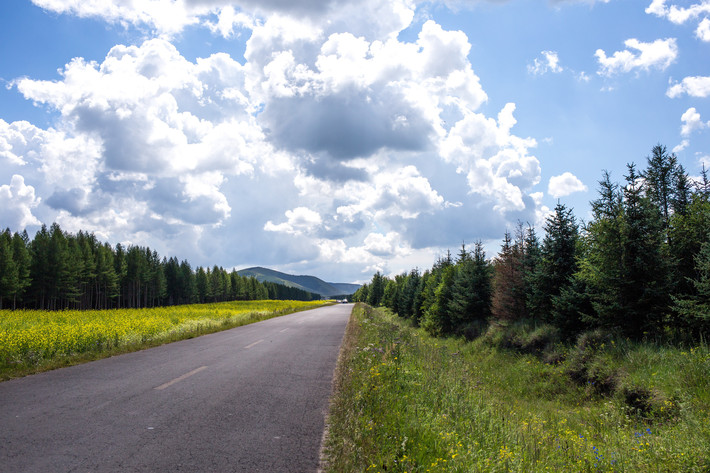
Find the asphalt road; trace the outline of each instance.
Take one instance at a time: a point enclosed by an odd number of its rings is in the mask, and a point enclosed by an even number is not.
[[[336,360],[352,305],[336,305],[276,318],[250,325],[134,353],[0,383],[0,473],[27,472],[316,472],[318,467],[320,445]]]

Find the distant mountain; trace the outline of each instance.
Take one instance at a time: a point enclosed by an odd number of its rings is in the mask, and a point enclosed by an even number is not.
[[[362,285],[357,284],[345,283],[328,283],[339,291],[334,295],[350,295],[357,291]]]
[[[326,297],[341,295],[348,295],[353,293],[361,286],[356,284],[340,283],[328,283],[314,276],[304,275],[292,275],[261,267],[253,267],[237,271],[240,276],[255,277],[258,281],[263,282],[267,281],[285,285],[289,287],[295,287],[310,292],[316,293]]]

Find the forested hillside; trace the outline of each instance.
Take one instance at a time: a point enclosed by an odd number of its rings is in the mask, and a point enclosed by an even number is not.
[[[490,321],[507,323],[524,320],[551,326],[566,338],[593,329],[612,330],[630,339],[697,340],[708,336],[710,329],[710,183],[704,169],[698,183],[691,180],[677,160],[664,146],[658,145],[652,149],[644,171],[629,163],[623,182],[615,182],[606,171],[598,184],[598,197],[591,204],[593,218],[587,223],[580,222],[564,204],[559,203],[546,221],[542,240],[534,227],[519,223],[512,233],[506,231],[499,254],[491,260],[486,258],[481,242],[474,243],[473,252],[463,246],[455,257],[449,253],[423,273],[416,269],[389,279],[378,273],[354,295],[355,299],[374,305],[385,305],[401,316],[412,320],[435,335],[456,334],[475,336]]]
[[[114,246],[99,242],[93,234],[80,231],[77,235],[66,233],[55,223],[48,230],[44,225],[31,241],[26,231],[12,234],[8,228],[0,234],[0,308],[65,309],[89,309],[136,308],[193,303],[270,299],[317,300],[321,296],[300,289],[267,282],[261,283],[252,277],[242,277],[235,271],[229,272],[218,266],[193,269],[187,261],[178,261],[176,257],[162,258],[148,247],[132,246],[125,248],[120,244]]]
[[[337,298],[339,296],[344,297],[352,294],[360,287],[359,285],[343,283],[328,283],[314,276],[306,275],[293,275],[261,267],[252,267],[237,271],[239,275],[245,277],[254,277],[261,282],[270,282],[290,287],[294,287],[312,293],[319,294],[323,297]]]

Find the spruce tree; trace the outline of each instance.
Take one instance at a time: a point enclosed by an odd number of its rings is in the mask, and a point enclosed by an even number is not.
[[[21,233],[15,233],[12,238],[13,259],[17,270],[17,285],[12,297],[12,305],[13,309],[17,309],[17,303],[24,300],[24,296],[31,283],[30,271],[31,263],[31,257],[29,249],[29,238],[25,230]]]
[[[547,218],[545,228],[546,232],[541,251],[542,255],[537,281],[540,297],[540,307],[544,318],[559,326],[565,323],[560,320],[555,320],[563,314],[553,310],[553,300],[561,294],[562,290],[569,285],[573,274],[577,271],[576,251],[578,240],[578,227],[571,209],[558,202],[552,215]]]
[[[461,259],[457,265],[451,292],[450,315],[453,332],[459,332],[465,330],[467,326],[476,321],[485,321],[490,317],[491,294],[491,274],[490,267],[485,258],[485,253],[480,241],[475,244],[473,253],[469,254],[467,258]]]
[[[593,219],[587,226],[584,238],[584,256],[577,276],[588,290],[594,311],[583,320],[592,327],[613,327],[623,316],[624,309],[620,296],[619,289],[622,282],[623,262],[623,211],[622,196],[617,184],[613,183],[608,172],[604,170],[603,177],[599,182],[599,198],[591,202]]]
[[[626,334],[639,339],[646,331],[650,333],[661,328],[663,317],[668,310],[670,302],[669,260],[664,250],[664,219],[663,210],[654,205],[650,198],[644,196],[640,180],[634,165],[629,164],[624,191],[624,242],[623,263],[624,267],[620,289],[622,303],[625,309],[624,317],[619,321]]]
[[[0,234],[0,309],[3,309],[3,300],[10,302],[13,295],[17,290],[19,282],[17,267],[13,258],[12,239],[9,228]]]

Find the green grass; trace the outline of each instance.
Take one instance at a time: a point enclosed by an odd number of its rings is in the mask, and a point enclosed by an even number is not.
[[[330,304],[332,302],[268,301],[242,301],[162,307],[147,309],[124,309],[77,311],[0,310],[0,381],[134,351],[240,326],[291,313]]]
[[[489,333],[469,343],[458,339],[436,339],[385,311],[358,305],[353,313],[339,364],[324,450],[324,470],[330,472],[538,472],[696,472],[710,471],[710,352],[706,346],[686,350],[610,340],[564,349],[556,362],[544,363],[550,353],[525,354],[496,346]],[[583,371],[585,376],[574,378],[571,373]],[[602,388],[596,382],[608,381]]]

